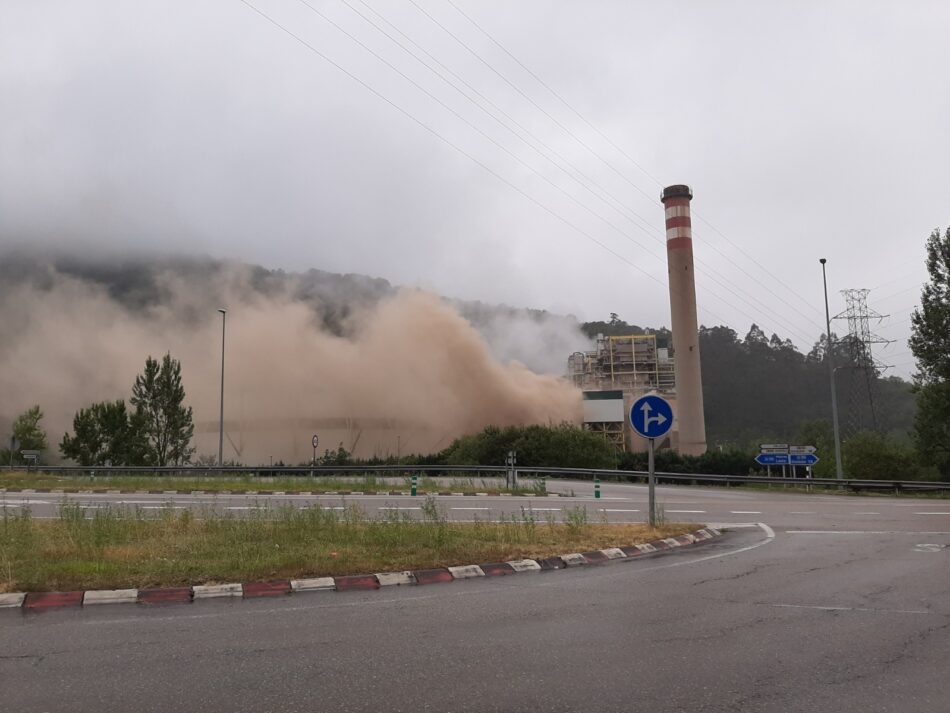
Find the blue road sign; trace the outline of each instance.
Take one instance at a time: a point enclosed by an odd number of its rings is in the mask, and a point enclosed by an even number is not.
[[[630,422],[633,429],[642,436],[649,439],[661,438],[671,429],[673,421],[673,413],[670,404],[664,399],[655,395],[648,395],[640,398],[632,405],[630,413]]]
[[[788,465],[790,462],[790,457],[788,454],[766,453],[761,453],[756,456],[755,461],[760,465],[770,466],[773,465]],[[805,463],[796,463],[800,465]]]
[[[811,466],[816,464],[819,460],[818,456],[814,454],[790,454],[788,457],[788,463],[791,465]]]

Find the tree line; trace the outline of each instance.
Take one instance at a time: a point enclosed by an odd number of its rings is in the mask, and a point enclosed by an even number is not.
[[[134,378],[128,407],[124,400],[96,402],[78,410],[73,420],[73,434],[65,433],[59,445],[59,451],[63,457],[83,466],[157,466],[188,464],[195,449],[191,444],[194,432],[192,409],[184,405],[185,393],[182,383],[180,362],[167,354],[159,361],[149,356],[146,360],[143,372]],[[47,436],[40,424],[43,417],[41,406],[35,405],[16,418],[12,428],[11,448],[0,454],[0,463],[13,465],[23,463],[20,450],[48,450]]]

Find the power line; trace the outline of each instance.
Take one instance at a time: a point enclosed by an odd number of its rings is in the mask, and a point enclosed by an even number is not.
[[[448,4],[530,75],[550,93],[636,167],[660,187],[664,186],[658,179],[647,171],[625,151],[583,116],[580,112],[471,17],[463,11],[451,0],[445,0]],[[652,201],[657,200],[645,192],[625,175],[608,162],[543,109],[457,37],[429,14],[420,8],[414,0],[409,0],[413,5],[513,88],[591,153],[636,190]],[[692,213],[734,248],[805,304],[811,309],[821,313],[819,309],[800,296],[800,294],[745,251],[696,210]],[[774,295],[807,319],[811,319],[792,306],[788,301],[783,299],[766,287]],[[755,276],[739,268],[749,277]]]
[[[633,211],[619,199],[602,186],[581,171],[563,156],[546,144],[507,113],[500,109],[493,102],[441,62],[378,12],[361,0],[358,0],[376,16],[461,82],[531,137],[541,146],[548,150],[614,201],[614,205],[605,200],[603,196],[596,193],[587,185],[533,145],[469,96],[460,90],[457,86],[411,51],[402,43],[384,30],[345,0],[340,0],[351,10],[420,63],[507,130],[596,198],[628,219],[640,230],[665,246],[665,237],[641,216]],[[453,110],[445,107],[464,122],[555,188],[579,206],[605,223],[613,230],[634,243],[662,262],[662,258],[652,253],[644,246],[602,215],[594,211],[532,167],[469,122]],[[420,87],[418,84],[351,35],[303,0],[299,0],[305,5],[339,29],[343,33],[390,67],[444,107],[445,104]],[[415,5],[423,14],[491,69],[536,107],[542,109],[483,59],[471,48],[423,9]],[[698,257],[696,261],[707,270],[699,274],[715,283],[740,300],[747,301],[754,297],[740,286],[736,287],[747,294],[745,298],[736,292],[727,282],[717,279],[714,275],[720,273]],[[766,317],[770,321],[775,321],[783,330],[796,336],[807,344],[813,337],[789,324],[773,310],[760,304],[759,307],[773,313],[773,317]],[[760,322],[763,320],[752,316],[726,301],[722,302],[737,310],[753,322]],[[768,286],[753,275],[748,276],[778,298]],[[810,322],[811,318],[783,300],[782,301]],[[729,259],[716,245],[709,243],[709,247]],[[545,112],[547,116],[565,131],[570,131]]]
[[[633,238],[614,223],[579,200],[522,159],[418,83],[404,72],[376,52],[355,36],[305,0],[298,1],[382,63],[476,132],[569,199],[582,209],[603,222],[614,231],[647,252],[651,257],[665,264],[663,258],[650,251],[647,247]],[[786,323],[776,314],[772,319],[786,331],[795,334],[807,344],[811,337]],[[728,284],[714,276],[711,270],[707,277],[741,301],[745,299]],[[755,323],[762,321],[740,308],[719,297],[715,296],[722,302]],[[403,45],[384,32],[385,36],[405,50],[409,51]],[[465,96],[457,87],[436,72],[440,78]],[[567,176],[573,179],[597,197],[591,190],[565,171]],[[368,21],[378,30],[383,31],[360,13],[356,14]],[[657,238],[661,244],[665,244],[664,238]],[[430,71],[435,71],[424,63]],[[343,0],[348,7],[355,9]],[[552,161],[555,166],[564,170]],[[538,153],[546,158],[542,152]],[[471,97],[465,97],[471,101]]]
[[[299,43],[311,52],[366,89],[447,145],[476,164],[484,170],[559,221],[605,250],[615,257],[662,286],[667,287],[663,282],[556,212],[495,171],[477,158],[454,143],[430,126],[390,99],[285,26],[247,0],[239,1],[272,25]],[[724,324],[728,321],[706,309],[709,314]]]

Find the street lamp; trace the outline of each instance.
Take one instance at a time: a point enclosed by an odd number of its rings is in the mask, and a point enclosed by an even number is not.
[[[822,267],[826,321],[826,358],[828,363],[830,383],[835,454],[836,468],[836,479],[843,479],[843,465],[842,461],[835,378],[835,371],[833,355],[833,348],[830,323],[830,317],[827,288],[826,269],[826,258],[820,258],[820,263]]]
[[[219,307],[218,311],[222,316],[222,337],[221,360],[221,375],[220,398],[219,429],[219,439],[218,462],[219,467],[223,466],[223,437],[224,433],[223,418],[224,384],[224,367],[225,345],[225,327],[227,310]]]

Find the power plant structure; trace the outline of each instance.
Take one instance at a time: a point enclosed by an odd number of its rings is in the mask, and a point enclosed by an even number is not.
[[[706,445],[690,210],[692,191],[687,185],[672,185],[663,190],[661,197],[665,210],[665,219],[672,335],[669,344],[659,345],[656,334],[610,336],[598,335],[594,351],[573,353],[568,359],[568,376],[584,393],[584,422],[587,429],[600,433],[621,450],[646,450],[646,442],[632,431],[627,417],[632,403],[645,393],[658,393],[672,403],[675,417],[673,431],[657,446],[671,448],[683,454],[698,455],[706,451]]]

